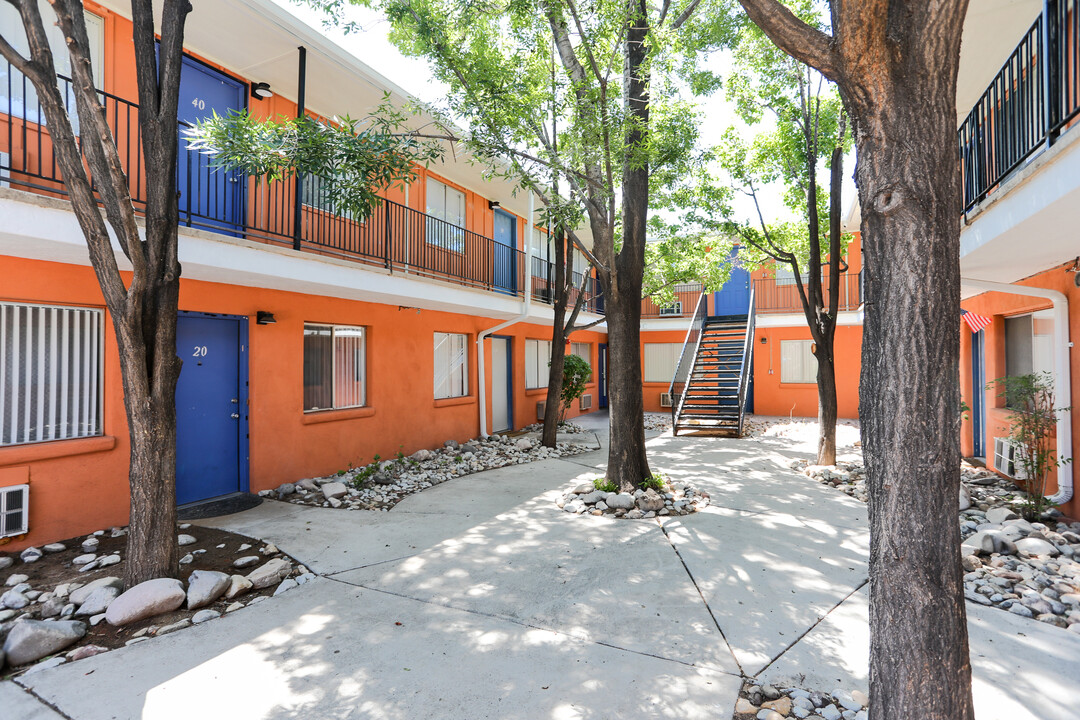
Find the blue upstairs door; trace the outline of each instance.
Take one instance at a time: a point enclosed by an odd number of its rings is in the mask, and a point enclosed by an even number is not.
[[[180,505],[241,491],[247,452],[241,452],[244,423],[241,391],[242,321],[236,318],[191,314],[182,314],[177,321],[177,351],[183,363],[176,394],[177,428],[176,495]]]
[[[516,247],[516,223],[514,217],[499,210],[495,210],[494,217],[493,272],[494,285],[497,290],[512,294],[516,293],[515,251]]]
[[[234,234],[242,229],[246,184],[243,173],[215,168],[209,156],[189,148],[184,131],[198,121],[211,117],[215,112],[221,116],[246,108],[246,85],[191,58],[185,57],[182,65],[178,109],[180,132],[178,147],[177,186],[179,194],[180,221],[187,225]]]
[[[729,278],[722,288],[714,293],[714,315],[718,316],[741,315],[747,315],[749,306],[750,284],[750,276],[748,271],[733,264]],[[734,257],[734,249],[731,256]]]

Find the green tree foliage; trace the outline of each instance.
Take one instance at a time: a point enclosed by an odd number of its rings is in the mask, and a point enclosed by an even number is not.
[[[592,379],[592,371],[588,362],[574,354],[567,354],[564,359],[561,396],[560,394],[561,408],[559,417],[560,423],[565,417],[566,411],[572,406],[573,402],[583,395],[587,384]]]
[[[216,166],[242,170],[255,177],[276,180],[292,177],[300,173],[313,175],[330,180],[323,184],[327,199],[336,207],[347,213],[361,218],[369,216],[380,201],[377,192],[392,187],[400,187],[415,181],[417,164],[427,164],[442,157],[443,149],[436,138],[407,130],[408,115],[391,104],[388,95],[377,109],[363,120],[346,117],[327,121],[306,115],[298,118],[280,117],[270,120],[253,117],[247,110],[231,112],[223,116],[216,113],[187,132],[190,147],[209,155]]]
[[[1056,408],[1052,375],[1048,371],[1018,376],[1005,376],[991,382],[1011,410],[1009,440],[1022,450],[1016,464],[1029,495],[1021,512],[1028,521],[1038,521],[1050,504],[1046,495],[1047,482],[1052,471],[1071,460],[1060,456],[1056,451],[1055,443],[1058,414],[1070,408]]]

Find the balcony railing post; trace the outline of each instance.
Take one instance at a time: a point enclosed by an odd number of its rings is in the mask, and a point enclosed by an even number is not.
[[[393,272],[393,265],[391,259],[392,252],[391,245],[391,209],[389,201],[383,200],[382,204],[384,209],[384,262],[387,269]]]
[[[301,249],[303,200],[302,195],[303,173],[297,173],[295,177],[293,204],[293,248],[298,251]],[[301,118],[305,115],[306,75],[306,48],[301,45],[298,49],[298,82],[297,105],[297,117]]]

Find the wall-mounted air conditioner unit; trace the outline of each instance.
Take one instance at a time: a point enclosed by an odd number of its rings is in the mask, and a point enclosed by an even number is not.
[[[676,301],[674,304],[667,307],[661,308],[659,312],[660,315],[682,315],[682,306],[681,301]]]
[[[546,400],[544,401],[537,401],[537,420],[543,421],[546,413]]]
[[[10,162],[10,155],[6,152],[0,152],[0,188],[5,188],[10,187],[10,171],[11,167]]]
[[[993,466],[1000,472],[1013,478],[1020,479],[1026,479],[1023,463],[1023,449],[1006,438],[994,438],[994,449]]]
[[[28,503],[29,485],[20,485],[0,488],[0,537],[5,537],[26,534],[28,530],[28,524],[29,512]]]
[[[670,408],[673,406],[672,397],[671,393],[667,392],[660,392],[660,406],[664,408]]]
[[[580,410],[584,411],[592,409],[593,399],[592,394],[586,394],[581,396],[580,400],[579,405]]]

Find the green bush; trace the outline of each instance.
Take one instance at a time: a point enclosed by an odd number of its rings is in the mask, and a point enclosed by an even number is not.
[[[561,406],[559,422],[563,422],[566,410],[570,408],[574,401],[583,395],[587,384],[592,379],[592,371],[589,363],[576,355],[567,354],[564,359],[562,391],[560,396]]]
[[[598,490],[606,492],[617,492],[618,488],[614,483],[601,477],[593,480],[594,487]]]
[[[642,481],[640,485],[645,489],[653,489],[658,492],[662,492],[666,489],[667,481],[665,477],[659,473],[654,473],[651,477]]]

